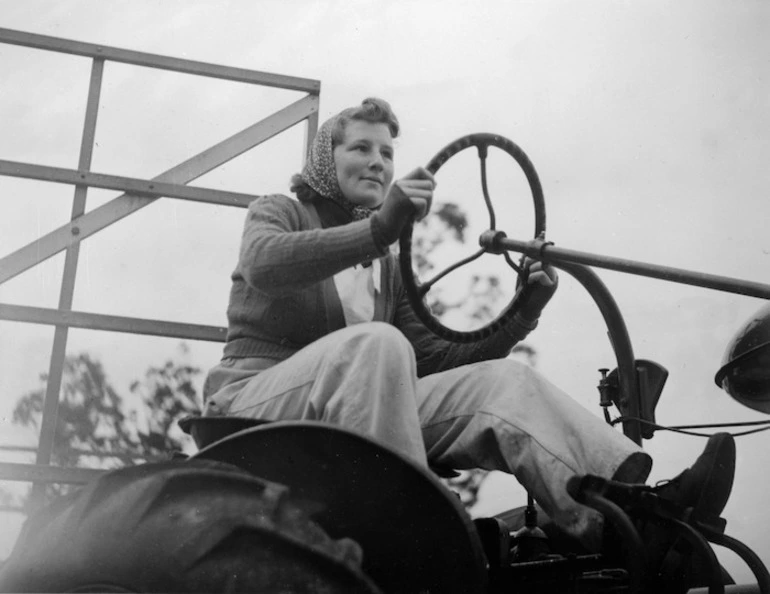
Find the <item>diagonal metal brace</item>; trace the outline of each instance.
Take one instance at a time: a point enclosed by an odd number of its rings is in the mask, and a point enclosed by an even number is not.
[[[75,219],[18,250],[0,259],[0,284],[10,279],[95,233],[150,204],[158,198],[124,194],[109,202]],[[309,95],[154,178],[153,181],[177,184],[186,184],[302,121],[318,110],[318,96]]]

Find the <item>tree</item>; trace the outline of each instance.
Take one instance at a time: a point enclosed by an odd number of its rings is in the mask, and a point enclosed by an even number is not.
[[[427,279],[439,269],[437,253],[438,247],[443,252],[453,251],[466,243],[465,231],[468,225],[467,214],[455,203],[441,203],[434,205],[430,215],[415,226],[412,244],[412,263],[418,278]],[[476,273],[465,279],[467,283],[465,288],[454,286],[450,295],[436,286],[427,295],[428,305],[435,316],[440,319],[447,317],[450,313],[459,314],[455,316],[479,326],[494,318],[504,296],[497,275]]]
[[[134,398],[129,400],[121,396],[108,381],[101,363],[87,353],[65,357],[59,409],[55,431],[52,464],[65,467],[113,468],[167,458],[174,452],[190,448],[190,439],[177,428],[177,421],[184,416],[198,412],[197,394],[193,382],[200,369],[172,360],[159,367],[150,367],[142,380],[135,381],[129,389]],[[26,394],[18,402],[13,412],[13,422],[39,432],[48,377],[43,373],[40,378],[41,387]],[[65,485],[49,485],[47,492],[53,497],[70,491]]]
[[[162,367],[150,367],[146,372],[143,380],[132,382],[131,390],[144,405],[141,410],[146,414],[149,409],[153,411],[144,424],[145,429],[137,432],[141,450],[150,457],[167,455],[173,451],[186,451],[192,444],[192,439],[181,431],[177,423],[183,417],[200,413],[199,404],[200,400],[194,385],[194,379],[202,373],[199,368],[169,359]],[[187,348],[182,344],[180,348],[186,354]],[[138,415],[133,418],[138,421]]]

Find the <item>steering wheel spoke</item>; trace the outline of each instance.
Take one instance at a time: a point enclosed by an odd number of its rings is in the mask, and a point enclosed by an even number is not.
[[[487,182],[486,159],[487,153],[486,149],[483,153],[479,147],[480,170],[481,182],[483,195],[489,215],[489,230],[496,230],[496,217],[493,204],[489,195]]]
[[[524,271],[522,267],[514,262],[510,256],[509,252],[504,252],[503,254],[506,262],[518,275],[522,275]]]
[[[477,259],[487,251],[482,248],[472,255],[465,258],[448,267],[428,281],[421,283],[420,290],[423,295],[427,293],[432,286],[448,274],[453,271]]]
[[[400,253],[399,257],[401,272],[407,297],[418,318],[439,337],[455,342],[466,343],[475,342],[489,337],[510,321],[520,308],[523,291],[518,291],[510,303],[496,319],[481,328],[466,332],[454,330],[443,325],[431,312],[426,303],[426,295],[435,283],[453,271],[477,259],[487,251],[482,249],[448,267],[425,283],[417,283],[412,266],[411,255],[413,225],[407,225],[400,238]],[[534,238],[545,232],[545,207],[542,187],[533,165],[522,149],[511,141],[499,135],[479,133],[462,137],[442,149],[429,163],[426,168],[434,175],[445,162],[461,151],[474,146],[478,149],[482,191],[489,215],[491,231],[496,229],[496,218],[494,208],[489,194],[487,180],[487,163],[488,149],[493,146],[509,154],[523,170],[529,185],[534,203],[535,220]],[[524,271],[511,258],[508,253],[504,251],[504,258],[508,265],[520,275]]]

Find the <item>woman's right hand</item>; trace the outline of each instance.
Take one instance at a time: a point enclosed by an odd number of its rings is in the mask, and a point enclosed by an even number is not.
[[[373,216],[377,217],[380,229],[389,244],[393,243],[398,239],[406,225],[413,219],[420,220],[428,214],[431,206],[435,184],[434,176],[425,168],[419,167],[394,183],[389,190],[381,207]]]

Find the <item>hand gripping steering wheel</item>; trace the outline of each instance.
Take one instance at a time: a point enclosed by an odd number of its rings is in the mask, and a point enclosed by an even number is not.
[[[520,288],[506,308],[493,321],[478,329],[471,331],[459,331],[446,327],[432,314],[425,300],[425,296],[434,284],[449,273],[487,253],[502,253],[507,263],[522,277],[523,271],[512,260],[507,251],[493,252],[483,247],[472,255],[448,267],[425,283],[418,284],[412,268],[411,254],[413,222],[406,226],[400,237],[400,268],[406,293],[410,303],[418,318],[439,337],[458,343],[470,343],[488,338],[511,320],[521,307],[525,296],[527,286],[525,282],[519,282]],[[487,188],[486,163],[489,147],[493,146],[502,150],[515,159],[525,174],[531,190],[534,203],[535,219],[535,237],[544,236],[545,228],[545,206],[542,188],[537,174],[531,162],[523,150],[510,140],[498,135],[486,133],[477,133],[462,137],[448,145],[435,155],[426,168],[434,174],[453,156],[465,149],[476,146],[480,160],[482,189],[489,216],[489,230],[496,231],[496,219],[494,209]],[[506,236],[501,231],[497,233]]]

